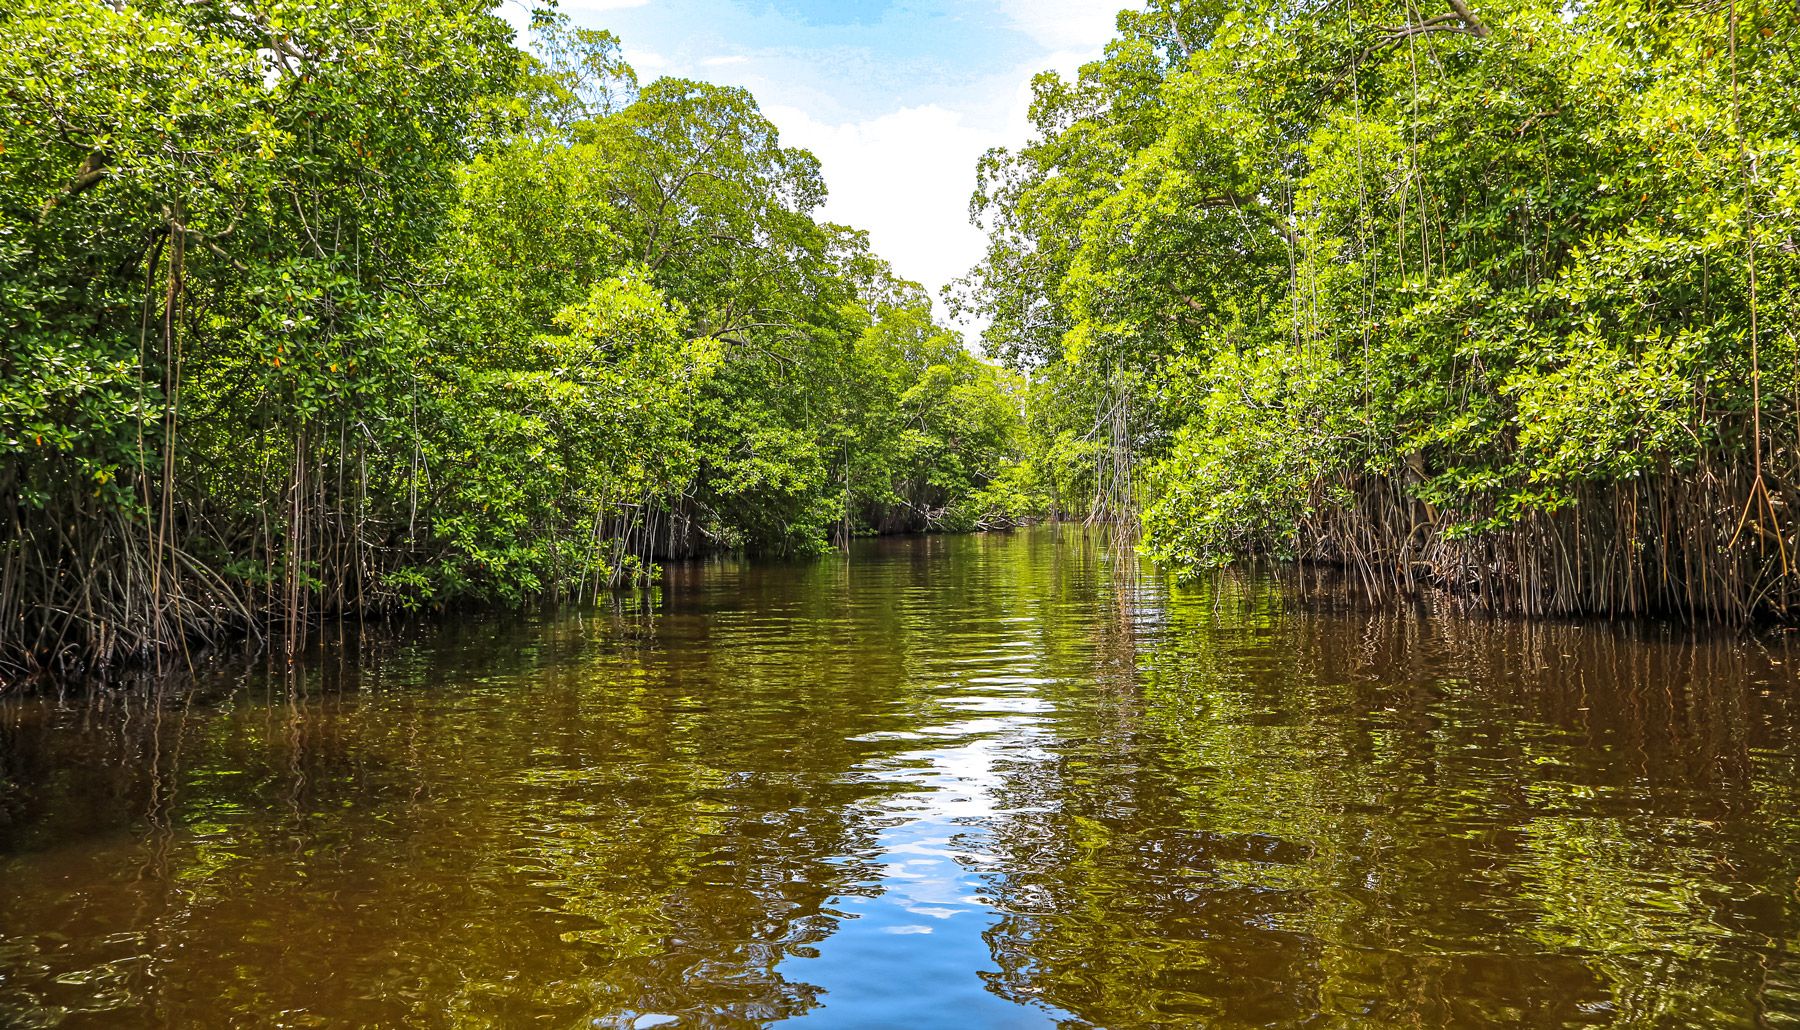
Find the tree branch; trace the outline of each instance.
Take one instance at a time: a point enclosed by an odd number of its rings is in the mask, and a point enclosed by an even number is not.
[[[1491,34],[1489,29],[1474,13],[1467,5],[1465,0],[1447,0],[1453,11],[1467,26],[1470,33],[1478,37],[1485,38]]]
[[[89,154],[80,167],[76,176],[62,194],[49,198],[38,212],[37,221],[41,224],[49,215],[54,208],[81,193],[95,186],[107,176],[107,158],[101,153],[96,151]]]

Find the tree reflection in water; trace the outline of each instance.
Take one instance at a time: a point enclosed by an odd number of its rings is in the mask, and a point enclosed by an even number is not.
[[[0,1023],[133,1024],[750,1026],[802,1016],[824,1025],[1052,1025],[1130,1027],[1197,1025],[1778,1025],[1800,1019],[1800,750],[1790,651],[1746,638],[1691,635],[1658,625],[1532,624],[1356,609],[1326,577],[1246,573],[1179,587],[1083,533],[868,542],[851,557],[780,566],[722,562],[672,567],[661,592],[618,611],[349,637],[296,665],[210,663],[198,676],[68,698],[0,699]]]
[[[1004,915],[988,934],[998,967],[993,988],[1014,998],[1052,1001],[1099,1025],[1770,1025],[1800,1013],[1800,963],[1795,958],[1800,791],[1789,654],[1749,640],[1687,634],[1664,627],[1526,623],[1360,612],[1346,605],[1299,604],[1270,578],[1226,577],[1148,594],[1167,621],[1140,632],[1134,677],[1143,717],[1123,726],[1101,675],[1058,698],[1070,734],[1052,760],[1015,770],[1005,785],[1012,807],[1033,812],[994,828],[999,873],[988,885]]]

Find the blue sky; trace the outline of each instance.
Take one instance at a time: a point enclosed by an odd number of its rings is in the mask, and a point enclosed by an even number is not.
[[[979,257],[982,235],[966,222],[976,159],[990,146],[1023,142],[1030,76],[1049,67],[1068,73],[1102,52],[1120,0],[564,0],[559,7],[579,25],[613,30],[623,39],[626,56],[644,79],[673,75],[748,87],[783,133],[783,143],[807,147],[820,157],[831,194],[824,216],[869,230],[875,247],[904,274],[936,290]]]

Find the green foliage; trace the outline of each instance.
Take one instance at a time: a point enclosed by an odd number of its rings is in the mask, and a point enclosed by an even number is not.
[[[1024,471],[1018,379],[966,352],[957,336],[932,323],[928,301],[912,292],[884,306],[856,343],[852,359],[859,374],[846,406],[857,436],[889,442],[884,448],[866,448],[851,460],[850,482],[857,509],[869,529],[928,528],[965,529],[1006,525],[1043,514],[1044,506]]]
[[[1048,75],[1036,82],[1036,139],[1016,154],[990,154],[973,204],[992,232],[988,256],[966,281],[963,301],[992,315],[989,349],[1058,389],[1056,403],[1099,412],[1116,383],[1133,382],[1128,449],[1155,466],[1145,520],[1152,552],[1189,569],[1214,565],[1246,550],[1288,551],[1309,534],[1340,557],[1354,550],[1337,530],[1379,508],[1400,522],[1374,531],[1468,540],[1543,529],[1627,536],[1625,564],[1658,541],[1633,520],[1620,528],[1582,499],[1680,497],[1707,536],[1676,576],[1725,554],[1748,607],[1791,594],[1795,495],[1797,266],[1800,111],[1792,102],[1800,28],[1790,7],[1753,2],[1682,10],[1624,0],[1578,5],[1519,0],[1419,11],[1398,3],[1346,10],[1272,0],[1209,5],[1151,3],[1073,83]],[[1745,510],[1757,541],[1749,552],[1732,545]],[[1045,446],[1067,430],[1030,418]]]
[[[816,220],[826,192],[813,155],[786,146],[746,91],[675,79],[640,84],[612,35],[538,11],[528,54],[485,0],[271,0],[252,5],[28,0],[0,16],[0,509],[10,529],[0,547],[0,662],[101,661],[229,624],[284,617],[291,634],[321,610],[486,600],[519,605],[648,575],[656,558],[727,545],[806,552],[850,531],[963,527],[1009,521],[1030,506],[1019,488],[987,489],[1017,455],[1020,414],[1009,378],[971,356],[852,231]]]
[[[1340,465],[1353,426],[1353,400],[1343,383],[1344,369],[1331,360],[1278,344],[1252,355],[1222,354],[1204,365],[1186,386],[1199,400],[1197,413],[1178,433],[1169,458],[1157,467],[1156,500],[1146,513],[1146,522],[1158,529],[1149,542],[1150,553],[1162,560],[1202,567],[1221,567],[1248,544],[1268,540],[1279,542],[1333,497],[1320,495],[1325,473]]]
[[[691,443],[696,407],[692,400],[719,360],[715,345],[684,338],[687,314],[650,285],[641,271],[592,284],[587,299],[564,308],[553,318],[559,334],[539,336],[509,363],[451,364],[438,384],[422,451],[444,483],[430,505],[431,534],[448,549],[438,555],[434,581],[405,580],[413,596],[480,587],[514,604],[551,589],[567,589],[590,577],[614,578],[633,557],[593,530],[621,503],[648,503],[693,477],[697,459]]]

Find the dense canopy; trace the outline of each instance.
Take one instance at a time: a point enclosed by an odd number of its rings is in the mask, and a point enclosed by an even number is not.
[[[989,350],[1030,375],[1032,450],[1065,506],[1131,516],[1141,510],[1150,552],[1191,572],[1260,551],[1347,563],[1375,590],[1441,588],[1496,606],[1535,612],[1667,611],[1702,617],[1792,616],[1800,583],[1793,511],[1800,506],[1797,248],[1800,237],[1800,17],[1793,5],[1745,0],[1523,0],[1321,3],[1286,0],[1159,0],[1120,18],[1118,39],[1071,82],[1048,73],[1036,80],[1033,141],[985,160],[974,206],[992,241],[961,299],[991,315]]]
[[[671,78],[640,85],[613,36],[541,11],[522,42],[483,0],[209,2],[25,0],[0,16],[0,519],[0,661],[15,667],[98,663],[228,631],[284,623],[290,646],[326,613],[477,601],[518,604],[578,595],[647,576],[652,560],[726,546],[801,553],[865,530],[960,528],[1008,522],[1016,515],[1017,380],[971,355],[932,314],[928,297],[873,256],[862,233],[817,218],[826,190],[813,155],[788,147],[746,91]]]

